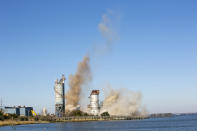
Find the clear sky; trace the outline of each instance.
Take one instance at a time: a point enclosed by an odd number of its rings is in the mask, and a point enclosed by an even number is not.
[[[193,0],[124,0],[77,0],[52,0],[0,0],[0,95],[4,105],[20,105],[33,106],[38,113],[44,106],[50,111],[54,111],[54,82],[63,72],[67,78],[69,74],[74,73],[78,63],[95,45],[103,42],[103,38],[98,30],[98,25],[103,14],[110,10],[119,17],[116,28],[119,35],[119,39],[114,45],[112,50],[104,56],[95,59],[91,59],[92,71],[94,76],[92,86],[99,89],[107,83],[111,84],[113,88],[127,88],[134,91],[140,91],[143,95],[143,104],[145,104],[150,112],[197,112],[197,33],[197,1]]]

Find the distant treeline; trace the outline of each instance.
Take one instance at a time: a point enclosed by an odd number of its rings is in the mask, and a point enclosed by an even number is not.
[[[150,114],[149,116],[150,118],[163,117],[171,117],[175,115],[171,113],[159,113],[157,114]]]
[[[79,110],[73,110],[75,111],[67,112],[64,117],[57,117],[54,115],[41,116],[41,115],[27,117],[23,116],[19,116],[15,114],[6,114],[1,111],[0,112],[0,121],[8,120],[21,121],[33,121],[37,122],[41,121],[54,122],[76,121],[88,121],[105,120],[130,120],[143,119],[148,117],[136,116],[109,116],[111,115],[107,112],[102,113],[100,116],[97,116],[91,115],[87,113],[83,112]]]
[[[80,110],[74,110],[70,112],[65,112],[67,113],[63,116],[92,116],[92,115],[87,113]],[[100,115],[103,116],[109,116],[111,115],[107,112],[104,112]]]
[[[20,116],[15,114],[8,114],[2,113],[4,112],[0,110],[0,121],[9,120],[14,120],[27,121],[29,120],[29,118],[24,116]]]

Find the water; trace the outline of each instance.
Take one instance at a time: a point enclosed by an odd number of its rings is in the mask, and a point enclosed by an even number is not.
[[[177,116],[165,118],[154,118],[142,120],[121,121],[105,121],[85,122],[75,122],[61,123],[41,124],[23,125],[19,125],[11,127],[11,126],[0,127],[0,131],[19,130],[26,131],[30,130],[35,131],[197,131],[197,115],[184,115],[182,116]]]

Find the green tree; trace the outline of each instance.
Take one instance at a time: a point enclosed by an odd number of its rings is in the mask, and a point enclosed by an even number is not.
[[[111,115],[107,112],[104,112],[100,115],[103,116],[109,116]]]
[[[0,116],[3,116],[3,113],[0,109]]]
[[[71,116],[83,116],[83,112],[79,110],[75,110],[73,111],[72,111],[68,114]]]

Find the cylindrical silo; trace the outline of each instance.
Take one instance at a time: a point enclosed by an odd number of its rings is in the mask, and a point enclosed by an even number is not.
[[[55,81],[55,88],[54,86],[55,93],[55,115],[58,117],[62,117],[64,115],[65,111],[65,99],[64,88],[64,84],[65,78],[63,74],[62,77],[59,82],[58,79]]]

